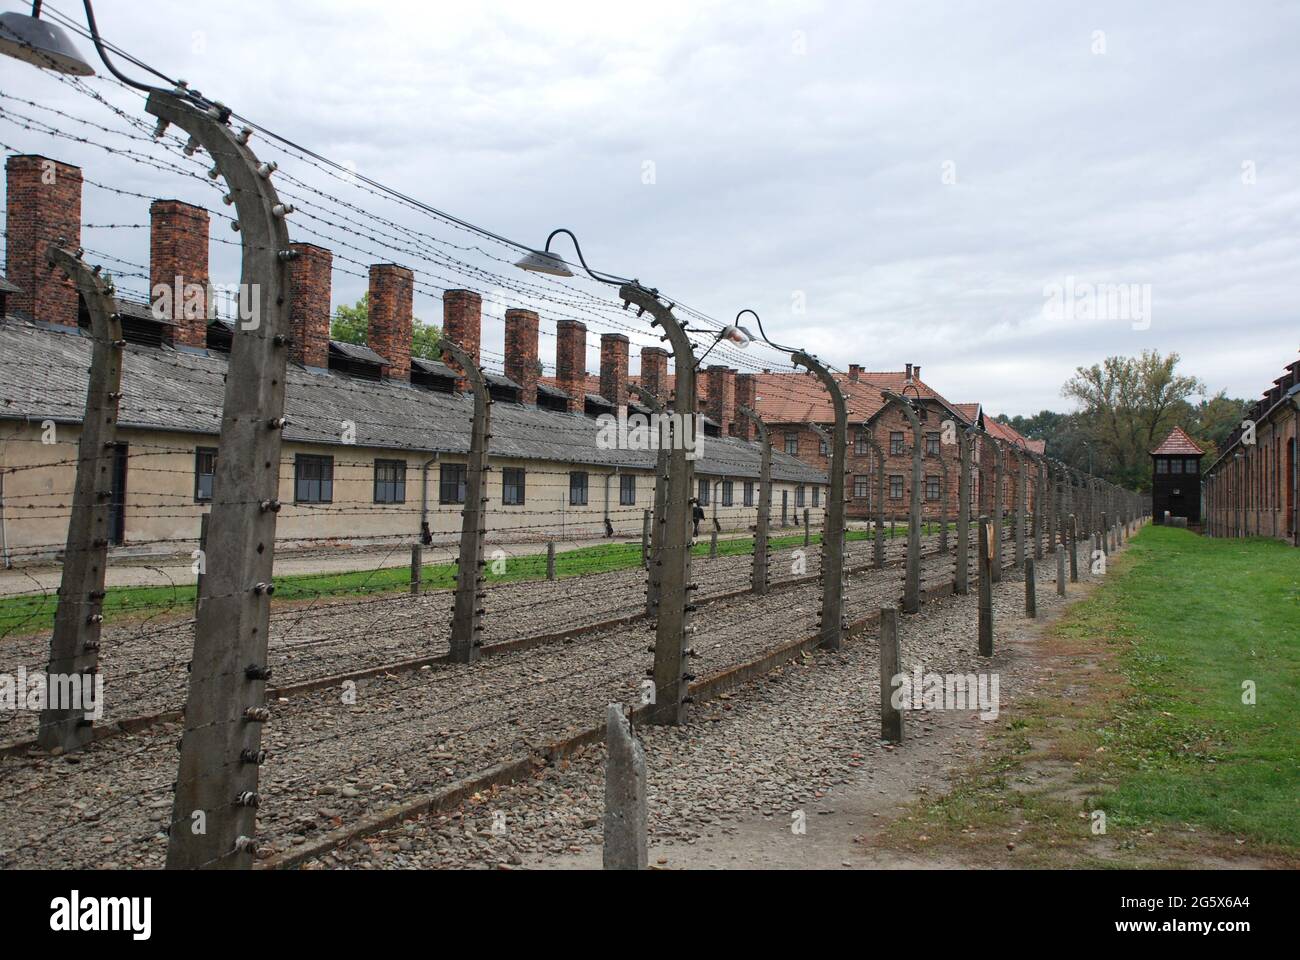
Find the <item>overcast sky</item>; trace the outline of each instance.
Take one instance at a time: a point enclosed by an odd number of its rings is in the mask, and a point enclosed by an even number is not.
[[[804,345],[841,368],[897,369],[910,360],[945,397],[1012,414],[1069,408],[1059,389],[1075,367],[1149,348],[1182,353],[1185,370],[1234,395],[1255,397],[1296,354],[1300,236],[1300,3],[920,3],[412,3],[99,0],[95,10],[106,37],[268,127],[418,198],[513,238],[540,245],[554,225],[575,230],[594,266],[639,278],[721,319],[753,306],[774,338]],[[0,90],[93,115],[88,101],[27,66],[6,60],[0,64]],[[1137,294],[1126,312],[1060,309],[1050,291],[1124,283]],[[106,170],[105,157],[0,123],[0,141],[86,165],[87,176]],[[147,258],[147,233],[84,236],[131,261]],[[147,219],[142,200],[129,212],[88,191],[84,220]],[[186,196],[164,172],[122,171],[142,194]],[[336,274],[335,301],[354,299],[364,282]],[[80,17],[79,4],[56,0],[54,7]]]

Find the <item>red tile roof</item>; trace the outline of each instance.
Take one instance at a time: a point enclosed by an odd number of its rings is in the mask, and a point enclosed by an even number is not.
[[[1204,450],[1180,427],[1176,426],[1159,446],[1150,452],[1153,455],[1204,455]]]

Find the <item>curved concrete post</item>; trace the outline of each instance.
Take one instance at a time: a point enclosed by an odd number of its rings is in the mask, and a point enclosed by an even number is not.
[[[648,617],[653,618],[657,616],[662,562],[663,541],[670,448],[663,443],[664,438],[660,430],[651,430],[657,446],[653,506],[651,525],[649,559],[647,567],[646,608]],[[637,384],[629,384],[627,389],[656,415],[662,416],[665,411],[664,403],[655,395]]]
[[[993,555],[990,575],[993,582],[1000,582],[1002,569],[1003,547],[1003,539],[1005,451],[1002,443],[995,438],[986,435],[994,453],[994,477],[992,511],[992,521]]]
[[[489,469],[488,458],[491,401],[486,382],[473,358],[455,342],[444,338],[437,344],[436,349],[453,360],[469,381],[474,408],[467,462],[462,524],[449,654],[453,663],[472,663],[480,656],[483,609],[478,605],[483,595],[483,580],[486,501],[486,475]]]
[[[81,748],[94,737],[89,710],[100,705],[95,693],[110,528],[113,464],[121,386],[123,338],[113,285],[80,259],[80,255],[50,243],[46,254],[49,264],[60,269],[75,284],[89,312],[93,340],[71,508],[46,679],[59,680],[61,689],[75,692],[77,703],[47,704],[40,714],[36,742],[46,750],[60,749],[64,754]]]
[[[941,490],[939,514],[940,525],[939,542],[939,553],[943,555],[948,553],[948,509],[949,485],[949,469],[940,446],[940,452],[937,457],[941,473]]]
[[[660,572],[660,587],[654,658],[654,701],[651,706],[650,723],[676,725],[686,722],[690,675],[686,668],[686,658],[693,653],[687,646],[693,604],[689,595],[694,586],[691,581],[691,522],[689,501],[694,494],[694,460],[687,449],[698,451],[704,440],[697,418],[696,360],[689,336],[672,311],[672,305],[662,302],[657,293],[634,282],[621,285],[619,293],[625,308],[636,305],[639,316],[649,311],[653,325],[661,326],[674,352],[675,380],[673,406],[673,440],[669,455]],[[688,432],[692,442],[686,443]]]
[[[267,642],[279,495],[285,380],[291,333],[289,317],[289,241],[285,213],[270,180],[274,167],[261,164],[246,144],[252,131],[232,131],[225,108],[198,106],[190,97],[155,88],[147,98],[146,111],[164,121],[185,130],[214,160],[214,171],[225,179],[241,231],[241,302],[254,313],[237,322],[227,368],[202,594],[198,608],[166,864],[168,868],[249,868],[256,850],[255,828],[263,724],[266,720]],[[202,819],[204,832],[194,831]]]
[[[874,479],[876,484],[876,505],[873,544],[873,564],[876,569],[883,569],[885,561],[884,538],[885,480],[885,461],[882,449],[875,435],[875,430],[872,426],[867,432],[867,441],[874,454],[874,460],[876,467]]]
[[[920,601],[920,543],[922,462],[924,440],[921,430],[919,417],[909,402],[898,394],[885,390],[881,395],[888,402],[899,406],[911,425],[913,436],[911,491],[909,506],[909,530],[902,610],[906,613],[915,613],[919,611]]]
[[[769,433],[766,424],[756,412],[744,405],[740,405],[737,411],[755,424],[761,446],[760,479],[751,579],[751,589],[754,594],[763,595],[767,593],[769,584],[769,549],[768,545],[771,499],[771,468],[772,450]]]
[[[967,595],[969,590],[971,472],[978,435],[976,428],[972,427],[958,438],[959,445],[960,467],[958,489],[958,503],[956,549],[954,575],[954,589],[958,595]]]
[[[1026,451],[1017,445],[1011,448],[1016,461],[1016,470],[1012,479],[1013,485],[1013,511],[1014,553],[1015,569],[1023,570],[1026,553],[1025,532],[1025,522],[1027,510],[1027,498],[1028,476]]]
[[[840,385],[828,368],[812,355],[802,351],[797,351],[790,356],[793,366],[804,366],[817,376],[831,397],[835,416],[831,447],[831,461],[829,471],[829,491],[822,542],[821,576],[823,591],[820,632],[822,646],[834,650],[841,649],[843,637],[843,614],[845,519],[845,480],[847,453],[847,407]]]

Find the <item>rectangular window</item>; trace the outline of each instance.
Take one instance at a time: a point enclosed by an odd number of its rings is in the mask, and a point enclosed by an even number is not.
[[[569,474],[569,505],[588,505],[588,473],[580,471],[576,471]]]
[[[710,502],[710,480],[703,478],[698,480],[697,489],[697,499],[700,506],[707,506]]]
[[[502,468],[502,505],[523,505],[525,501],[525,470],[521,468]]]
[[[405,503],[406,460],[394,460],[376,459],[374,463],[374,503],[395,503]]]
[[[620,476],[620,505],[627,506],[636,504],[636,475],[625,474]]]
[[[927,501],[939,501],[941,494],[940,478],[937,476],[927,476],[925,480],[925,497]]]
[[[1168,471],[1168,461],[1163,458],[1158,458],[1156,461],[1156,470],[1157,474],[1166,474]]]
[[[815,484],[812,488],[812,507],[820,507],[820,487]]]
[[[1179,459],[1174,459],[1169,461],[1170,467],[1170,473],[1175,474],[1182,474],[1183,461]]]
[[[464,504],[466,495],[466,464],[441,463],[440,470],[439,503],[444,504]]]
[[[754,505],[754,491],[755,489],[753,481],[745,481],[743,493],[744,501],[744,506],[749,507]]]
[[[904,480],[902,476],[889,476],[889,498],[895,500],[900,500],[903,498],[904,484]]]
[[[865,500],[869,498],[869,477],[866,475],[855,475],[853,483],[853,498],[859,500]]]
[[[905,455],[905,441],[903,432],[890,432],[890,456]]]
[[[864,431],[859,431],[855,434],[854,443],[854,456],[867,456],[869,448],[868,440],[868,436]]]
[[[1185,472],[1188,474],[1194,474],[1198,471],[1199,461],[1193,458],[1188,458],[1185,462]]]
[[[938,457],[940,453],[940,435],[937,433],[930,433],[925,435],[925,455]]]
[[[196,501],[208,501],[212,500],[217,448],[198,447],[195,452],[195,490],[194,497]]]
[[[332,503],[333,461],[332,456],[321,456],[298,454],[295,460],[295,503]]]
[[[797,456],[798,452],[798,435],[793,433],[787,433],[785,436],[785,453],[791,456]]]
[[[819,437],[819,454],[824,457],[829,455],[828,454],[829,449],[827,440],[823,437]]]
[[[805,505],[805,486],[801,484],[796,486],[795,495],[795,506],[802,509]]]
[[[734,501],[734,486],[733,481],[727,480],[723,480],[721,487],[721,505],[725,507],[732,506]]]

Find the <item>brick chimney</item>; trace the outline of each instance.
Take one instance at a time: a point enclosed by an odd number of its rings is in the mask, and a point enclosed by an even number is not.
[[[77,323],[79,298],[76,288],[60,270],[50,267],[46,259],[47,245],[62,238],[67,247],[74,250],[80,247],[82,172],[79,168],[35,155],[12,155],[7,159],[6,278],[22,291],[9,296],[8,309],[25,312],[40,321],[75,327]]]
[[[859,382],[863,368],[857,364],[851,364],[849,368],[849,380],[852,382]]]
[[[205,349],[207,325],[210,314],[209,235],[209,214],[206,209],[177,200],[155,200],[150,206],[150,288],[155,314],[175,322],[171,333],[173,345]]]
[[[913,378],[913,365],[910,363],[906,363],[906,382],[910,382]]]
[[[736,409],[735,420],[735,436],[745,440],[753,440],[757,431],[752,420],[740,414],[739,409],[742,405],[754,410],[756,405],[758,379],[755,374],[748,373],[736,375],[734,388]]]
[[[569,319],[561,319],[557,321],[556,376],[558,387],[569,395],[569,412],[585,413],[586,373],[586,328],[583,323]]]
[[[290,359],[307,367],[328,369],[328,349],[331,315],[332,252],[322,247],[307,243],[293,243],[289,246],[299,255],[290,262],[290,296],[289,307],[292,342]]]
[[[668,405],[667,388],[667,375],[668,353],[664,348],[649,346],[642,348],[640,355],[640,384],[642,388],[653,394],[664,404]]]
[[[913,376],[915,380],[920,381],[921,379],[921,366],[918,364],[914,364],[912,368]]]
[[[383,368],[383,375],[398,381],[409,382],[410,376],[413,323],[413,272],[408,268],[393,264],[378,264],[370,266],[368,296],[369,304],[367,344],[389,362]]]
[[[721,435],[726,436],[730,434],[729,425],[734,421],[735,381],[736,371],[723,365],[710,365],[706,372],[706,415],[719,424]]]
[[[443,336],[461,347],[477,365],[480,361],[481,311],[482,303],[480,294],[469,290],[458,289],[445,291],[443,297]],[[458,378],[454,390],[461,392],[467,389],[467,380]],[[445,353],[444,362],[451,363],[454,369],[458,369],[450,355]]]
[[[616,408],[626,407],[628,400],[629,338],[623,334],[606,333],[601,336],[600,392],[602,396]]]
[[[519,384],[521,404],[535,405],[537,401],[537,386],[539,378],[538,349],[539,318],[535,311],[513,308],[506,310],[504,319],[505,371],[507,377]]]

